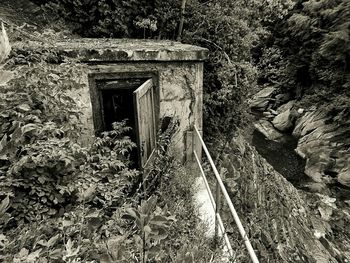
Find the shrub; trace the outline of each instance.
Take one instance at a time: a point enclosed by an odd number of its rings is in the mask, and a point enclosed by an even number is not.
[[[81,107],[69,94],[82,85],[75,76],[81,74],[81,66],[75,65],[67,65],[53,66],[42,62],[34,67],[26,66],[19,72],[17,78],[3,87],[3,91],[0,97],[0,135],[1,139],[0,146],[0,197],[10,196],[10,214],[16,222],[11,222],[18,224],[22,221],[38,221],[48,217],[60,215],[73,204],[80,202],[93,201],[103,207],[110,207],[122,196],[138,173],[128,168],[129,164],[128,155],[135,144],[123,134],[130,128],[125,127],[125,123],[114,124],[114,130],[103,134],[101,138],[97,138],[91,148],[81,146],[78,139],[81,133]]]
[[[318,1],[314,0],[299,1],[284,20],[276,19],[274,24],[267,24],[271,32],[271,37],[266,40],[264,51],[260,61],[262,68],[260,78],[262,83],[273,84],[277,87],[292,94],[298,99],[304,98],[305,106],[326,101],[336,106],[339,100],[344,100],[344,98],[349,96],[349,83],[350,74],[348,61],[350,54],[349,44],[350,42],[349,36],[348,21],[350,6],[348,1],[344,0],[336,0],[336,1],[324,0]],[[278,51],[279,60],[284,63],[275,64],[276,55],[268,56],[272,50]],[[271,68],[276,72],[272,75],[266,75],[267,68],[263,65],[275,65]],[[341,109],[346,105],[342,104]]]
[[[105,0],[89,0],[85,1],[75,0],[43,0],[45,1],[36,0],[37,3],[43,4],[45,9],[58,17],[63,19],[70,23],[76,32],[83,36],[95,37],[98,36],[124,38],[122,37],[145,38],[160,36],[167,38],[174,38],[179,17],[181,2],[174,0],[167,1],[155,0],[151,1],[143,0],[115,0],[111,1]]]

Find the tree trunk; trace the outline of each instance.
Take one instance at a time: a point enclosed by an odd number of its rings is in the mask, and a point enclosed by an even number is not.
[[[178,34],[176,39],[177,41],[181,41],[182,31],[183,31],[184,17],[186,5],[187,0],[182,0],[181,8],[180,21],[178,29]]]

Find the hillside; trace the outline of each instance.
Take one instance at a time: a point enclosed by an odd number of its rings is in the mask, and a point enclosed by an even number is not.
[[[197,190],[194,186],[198,173],[192,153],[198,146],[193,129],[194,124],[199,128],[219,170],[260,262],[348,262],[350,258],[350,113],[349,23],[350,5],[347,0],[248,0],[207,2],[203,1],[155,1],[5,0],[0,2],[0,21],[4,23],[12,49],[0,69],[0,262],[187,262],[191,263],[222,262],[222,248],[207,236],[205,223],[200,220],[193,198]],[[224,223],[236,255],[226,261],[249,262],[248,255],[227,208],[223,205]],[[137,124],[124,118],[136,115],[123,110],[124,121],[104,111],[108,108],[118,114],[116,106],[134,104],[128,107],[141,116]],[[150,88],[139,93],[149,99],[137,103],[133,94],[150,83],[160,89],[159,94]],[[204,170],[212,181],[208,162],[202,158]],[[111,89],[112,85],[122,85],[123,91],[117,94]],[[99,102],[102,109],[97,118],[93,103]],[[145,141],[134,135],[144,129]],[[102,131],[94,130],[96,117]],[[145,169],[137,158],[151,165]],[[117,69],[124,74],[114,74]],[[108,129],[104,123],[109,118]]]

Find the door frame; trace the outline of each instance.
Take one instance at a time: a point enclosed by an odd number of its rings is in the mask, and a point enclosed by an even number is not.
[[[108,81],[124,79],[142,79],[146,80],[151,78],[154,84],[153,90],[154,102],[155,122],[156,130],[159,124],[160,108],[159,74],[158,71],[119,71],[111,72],[110,70],[105,72],[101,71],[102,70],[98,68],[94,70],[90,70],[88,74],[88,78],[93,119],[95,135],[99,135],[100,133],[104,131],[104,121],[102,109],[103,109],[102,93],[100,89],[97,84],[100,81]],[[137,114],[137,112],[134,113]],[[137,146],[140,147],[140,145]]]

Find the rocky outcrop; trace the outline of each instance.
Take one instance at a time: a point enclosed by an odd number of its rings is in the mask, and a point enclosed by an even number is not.
[[[305,173],[317,182],[332,183],[335,181],[350,187],[350,125],[340,127],[328,116],[326,111],[314,109],[313,111],[307,112],[299,118],[292,134],[299,139],[296,151],[299,155],[306,159]]]
[[[333,207],[329,208],[329,202],[325,204],[317,201],[318,207],[309,207],[307,203],[308,198],[304,198],[303,192],[299,191],[281,175],[274,170],[250,145],[242,141],[242,137],[236,137],[226,149],[221,166],[227,170],[225,182],[232,200],[243,223],[254,248],[257,252],[260,262],[273,262],[277,263],[288,262],[311,262],[316,263],[347,262],[337,260],[347,255],[343,250],[335,245],[329,238],[332,234],[332,229],[326,222],[332,215]],[[225,216],[225,221],[231,228],[232,237],[238,247],[242,245],[242,241],[237,239],[237,235],[233,220]],[[238,262],[249,262],[247,257]],[[312,206],[317,202],[313,199]]]
[[[276,130],[272,123],[266,120],[260,120],[254,124],[254,127],[260,132],[269,140],[275,141],[279,141],[283,136],[283,134]]]
[[[286,104],[282,105],[277,111],[279,114],[273,119],[272,123],[274,127],[281,131],[286,131],[290,129],[293,125],[294,117],[292,117],[296,115],[292,115],[292,108],[294,104],[295,101],[291,101]]]
[[[314,105],[308,109],[296,109],[294,100],[288,102],[273,111],[277,104],[278,99],[287,97],[284,94],[278,95],[274,89],[271,88],[263,90],[253,97],[250,103],[252,109],[258,109],[262,112],[264,117],[255,124],[255,128],[260,132],[268,139],[274,141],[283,140],[283,132],[291,133],[299,141],[295,152],[306,160],[305,174],[312,178],[314,181],[323,185],[328,184],[339,183],[345,186],[350,186],[350,120],[346,123],[339,124],[330,117],[329,110],[318,108]],[[264,106],[260,108],[256,107],[257,105]]]

